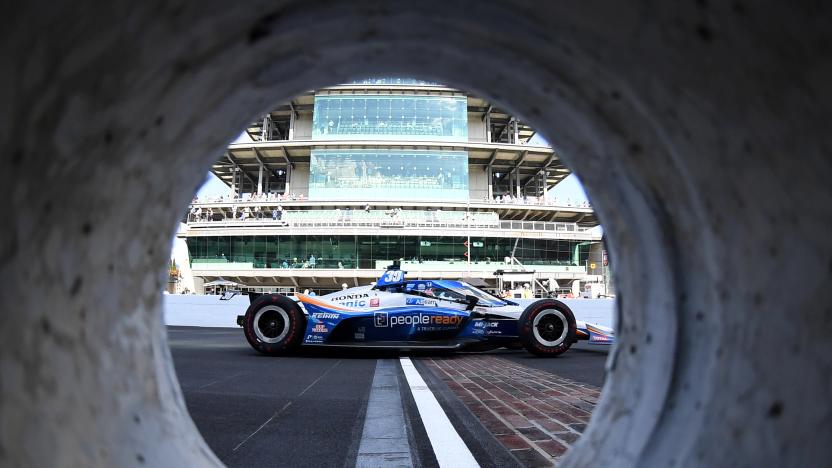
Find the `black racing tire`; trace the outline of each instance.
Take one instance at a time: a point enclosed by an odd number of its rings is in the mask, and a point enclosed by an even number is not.
[[[298,348],[302,342],[306,326],[306,319],[300,307],[292,300],[282,295],[276,294],[264,294],[253,301],[248,308],[244,316],[243,325],[245,336],[249,344],[256,350],[264,354],[273,356],[286,354]]]
[[[530,304],[524,311],[519,320],[519,336],[524,348],[534,355],[545,357],[556,357],[567,351],[576,340],[577,325],[574,315],[569,307],[560,301],[549,299],[543,299]]]

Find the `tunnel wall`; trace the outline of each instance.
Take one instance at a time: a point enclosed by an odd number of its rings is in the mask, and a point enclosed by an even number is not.
[[[5,182],[0,189],[8,214],[0,239],[0,283],[23,296],[0,296],[0,464],[7,466],[131,466],[218,466],[188,417],[172,366],[161,319],[160,300],[169,246],[177,222],[205,172],[249,119],[299,92],[373,74],[397,73],[450,83],[491,99],[537,127],[582,179],[606,231],[620,296],[620,342],[608,363],[609,377],[591,425],[562,466],[813,466],[832,457],[829,431],[832,364],[832,249],[830,245],[832,160],[828,136],[830,59],[828,12],[823,4],[783,4],[775,1],[683,4],[594,1],[566,4],[517,1],[500,2],[262,1],[151,4],[118,0],[101,5],[64,1],[8,5],[1,23],[0,136]]]

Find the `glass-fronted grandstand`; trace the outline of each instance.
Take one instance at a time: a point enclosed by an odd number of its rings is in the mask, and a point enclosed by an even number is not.
[[[194,199],[178,236],[186,240],[190,257],[187,267],[195,292],[205,292],[204,285],[220,278],[238,283],[242,289],[286,291],[309,289],[321,292],[372,282],[392,260],[399,260],[412,278],[463,278],[492,289],[515,289],[526,282],[539,294],[577,292],[580,282],[603,282],[606,269],[597,219],[589,205],[549,198],[546,193],[569,173],[552,147],[530,143],[535,131],[516,117],[485,100],[441,84],[405,78],[372,78],[305,93],[279,106],[246,128],[251,141],[232,143],[211,170],[230,187],[233,195],[214,199]]]

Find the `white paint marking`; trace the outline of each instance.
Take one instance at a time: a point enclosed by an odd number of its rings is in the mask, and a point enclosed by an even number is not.
[[[474,457],[455,429],[436,399],[409,358],[403,357],[399,360],[418,409],[419,413],[435,454],[438,464],[442,467],[480,467]]]
[[[285,404],[281,409],[276,412],[267,420],[259,427],[252,433],[248,436],[235,447],[233,448],[232,452],[236,451],[243,445],[252,437],[258,433],[262,429],[278,416],[292,404],[291,400]]]

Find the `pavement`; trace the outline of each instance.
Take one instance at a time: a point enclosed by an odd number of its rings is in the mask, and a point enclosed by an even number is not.
[[[379,350],[306,349],[287,357],[264,357],[249,347],[239,328],[168,327],[168,338],[177,374],[190,414],[211,449],[229,467],[313,466],[317,467],[390,466],[439,466],[464,452],[470,453],[472,466],[553,466],[581,433],[601,392],[607,348],[579,343],[558,359],[537,358],[522,350],[448,354],[408,354]],[[411,365],[423,382],[415,385],[402,369]],[[429,412],[431,398],[438,410]]]

